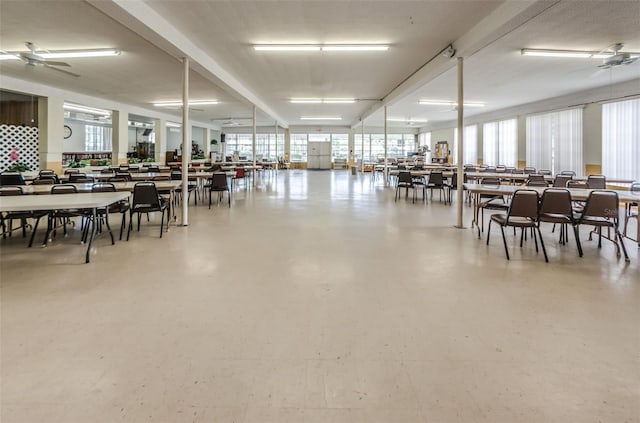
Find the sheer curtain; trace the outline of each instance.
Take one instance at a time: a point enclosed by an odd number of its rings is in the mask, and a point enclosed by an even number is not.
[[[556,137],[554,137],[554,146],[553,164],[552,169],[555,175],[565,170],[574,170],[579,177],[584,174],[583,150],[583,120],[582,118],[583,112],[582,108],[577,108],[556,113],[557,124]]]
[[[574,170],[579,177],[584,173],[582,119],[583,112],[582,108],[574,108],[574,109],[531,116],[527,116],[527,151],[526,155],[527,165],[535,167],[539,170],[544,169],[552,170],[555,175],[562,171]]]
[[[463,164],[477,164],[477,125],[469,125],[464,127],[464,135]],[[454,130],[454,145],[453,154],[454,162],[457,163],[458,151],[458,131],[456,127]]]
[[[526,165],[538,169],[552,169],[552,148],[553,118],[552,114],[544,114],[542,115],[527,116],[526,121]]]
[[[498,122],[491,122],[483,124],[483,165],[489,165],[494,166],[498,164]]]
[[[640,99],[604,104],[602,114],[602,173],[610,178],[640,180]]]
[[[498,164],[508,166],[517,167],[517,119],[510,119],[498,122]]]

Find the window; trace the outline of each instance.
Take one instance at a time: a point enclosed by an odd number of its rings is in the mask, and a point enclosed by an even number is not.
[[[494,165],[517,166],[517,119],[510,119],[501,121],[485,123],[483,126],[483,163],[486,165]]]
[[[290,160],[292,162],[307,162],[307,134],[292,134],[291,136],[290,155],[291,153]]]
[[[538,169],[551,170],[555,174],[562,171],[573,170],[578,175],[582,175],[584,171],[583,159],[582,118],[582,108],[577,108],[568,110],[537,115],[526,117],[526,130],[527,144],[526,157],[527,165]]]
[[[108,127],[91,125],[85,125],[85,151],[110,151],[112,148],[112,128]]]
[[[463,164],[477,164],[477,125],[470,125],[465,127],[463,140],[464,144],[463,153]],[[454,163],[457,163],[458,157],[458,131],[455,127],[454,134],[454,138],[453,159]]]
[[[372,161],[379,161],[384,159],[384,134],[370,134],[371,144],[371,149],[370,156]]]
[[[348,159],[349,148],[348,143],[348,138],[349,138],[348,134],[331,134],[332,150],[332,161],[335,159]]]
[[[403,134],[404,147],[402,152],[402,156],[407,157],[409,154],[417,152],[416,135],[412,134]]]
[[[604,104],[602,112],[602,173],[611,178],[640,180],[640,98],[626,101]]]
[[[364,134],[364,143],[363,140],[363,136],[360,132],[359,134],[355,134],[354,140],[355,154],[356,159],[358,160],[371,161],[370,151],[371,145],[370,138],[370,134]]]

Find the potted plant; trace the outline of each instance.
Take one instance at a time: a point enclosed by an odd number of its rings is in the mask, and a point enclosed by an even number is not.
[[[28,171],[32,170],[29,166],[21,162],[14,162],[11,166],[7,168],[8,173],[9,172],[21,172]]]

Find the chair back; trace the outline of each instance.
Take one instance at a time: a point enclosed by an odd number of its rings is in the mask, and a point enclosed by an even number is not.
[[[45,175],[49,176],[52,175],[56,175],[56,173],[54,170],[50,169],[41,169],[39,172],[39,176],[43,176]],[[79,170],[77,169],[68,169],[70,170],[79,172]]]
[[[595,189],[606,189],[606,177],[603,175],[589,175],[587,179],[587,183],[588,183],[590,188]]]
[[[571,180],[567,181],[566,186],[567,188],[576,189],[589,189],[590,185],[586,182],[584,181]]]
[[[181,171],[171,171],[170,178],[171,176],[171,180],[180,180],[182,179],[182,175]]]
[[[225,173],[215,173],[212,175],[211,184],[211,189],[214,190],[226,190],[228,189],[227,178]]]
[[[574,171],[568,170],[570,171],[562,171],[558,174],[562,175],[575,177],[576,176],[576,172]]]
[[[544,175],[540,174],[529,174],[528,181],[529,182],[534,181],[538,181],[545,182],[545,178]]]
[[[152,172],[159,173],[160,171],[160,170],[159,166],[155,165],[148,167],[148,172]]]
[[[75,173],[79,173],[81,171],[77,168],[69,168],[64,170],[64,174],[67,175]],[[42,172],[41,170],[40,175],[42,175],[43,170]],[[47,172],[49,172],[48,170]],[[54,171],[53,173],[55,173]]]
[[[454,171],[451,177],[450,188],[455,190],[456,188],[457,190],[457,175],[458,175],[456,171]]]
[[[529,190],[519,189],[514,192],[509,208],[507,220],[511,217],[529,218],[536,221],[538,214],[538,207],[539,195],[537,191],[533,190]]]
[[[536,173],[536,168],[534,167],[525,167],[523,171],[525,175],[526,174],[532,174]]]
[[[490,166],[485,169],[485,172],[490,173],[495,173],[497,172],[497,168],[495,167]]]
[[[53,194],[68,194],[77,193],[77,189],[76,186],[68,184],[64,185],[52,185],[50,193]]]
[[[407,171],[400,171],[398,175],[398,183],[411,184],[412,184],[412,179],[411,172]]]
[[[618,208],[619,206],[618,195],[615,191],[607,190],[594,190],[589,193],[581,218],[593,217],[606,218],[614,221],[617,226],[618,215],[619,213]]]
[[[548,187],[548,185],[546,181],[545,180],[529,179],[526,185],[529,186],[544,187]]]
[[[93,177],[81,177],[70,180],[69,179],[69,183],[94,183],[95,181]]]
[[[169,175],[157,175],[153,177],[154,182],[155,181],[167,181],[171,180],[171,176]]]
[[[633,182],[630,187],[630,191],[635,193],[636,192],[640,192],[640,182]]]
[[[72,173],[68,174],[68,181],[73,183],[74,182],[78,179],[87,178],[87,176],[85,173],[75,172],[77,173]]]
[[[92,186],[91,192],[116,192],[116,188],[114,184],[113,183],[105,182],[100,182],[102,183],[97,183]]]
[[[515,173],[516,169],[515,167],[506,167],[505,170],[506,173],[510,173],[511,174]]]
[[[554,180],[553,187],[556,187],[563,188],[567,186],[567,182],[573,179],[573,175],[566,175],[560,174],[556,176]]]
[[[545,189],[542,195],[540,205],[540,214],[555,214],[568,216],[572,216],[572,205],[570,192],[566,189],[562,189],[548,188],[550,189]]]
[[[114,170],[113,170],[110,168],[104,168],[100,170],[101,175],[102,174],[114,174]]]
[[[54,185],[55,183],[55,179],[50,177],[38,177],[32,181],[32,185]]]
[[[237,168],[236,171],[235,178],[244,178],[245,176],[245,169],[243,168]]]
[[[19,186],[2,186],[4,187],[0,187],[0,196],[15,196],[24,194],[22,188]]]
[[[431,172],[429,176],[429,184],[438,185],[443,185],[444,181],[443,174],[442,172]]]
[[[116,178],[121,178],[125,180],[126,181],[131,181],[131,174],[128,172],[116,172],[115,177]]]
[[[111,177],[106,180],[109,182],[113,182],[111,183],[118,182],[126,182],[128,181],[124,178],[120,177]]]
[[[552,175],[552,171],[550,170],[539,170],[537,173],[541,175]]]
[[[154,182],[144,181],[146,182],[139,182],[134,185],[132,209],[134,209],[138,206],[149,207],[160,207],[161,203],[159,195],[156,186]]]
[[[506,173],[507,169],[507,167],[503,165],[498,165],[497,167],[496,165],[495,172],[498,173]]]
[[[0,186],[11,186],[26,185],[24,178],[21,173],[2,173],[0,176]]]
[[[482,178],[480,181],[481,184],[486,185],[499,185],[501,184],[499,179],[498,178],[486,177],[487,178]]]

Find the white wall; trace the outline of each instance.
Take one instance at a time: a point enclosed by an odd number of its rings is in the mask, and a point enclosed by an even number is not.
[[[585,165],[601,165],[602,161],[602,105],[598,103],[587,105],[583,111],[583,156]]]

